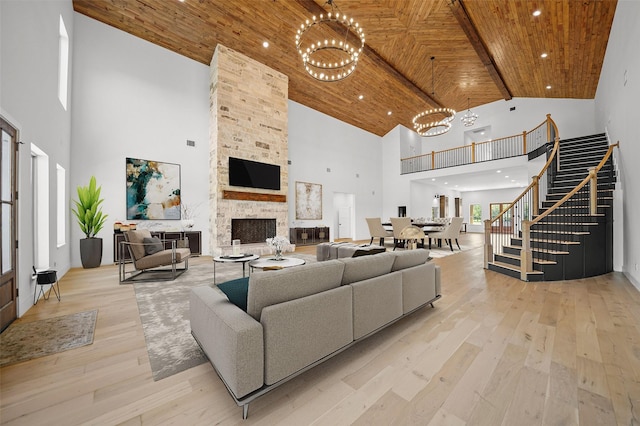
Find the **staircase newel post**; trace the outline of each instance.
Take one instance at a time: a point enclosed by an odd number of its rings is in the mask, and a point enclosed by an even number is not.
[[[472,163],[474,163],[476,162],[475,157],[476,159],[476,143],[474,142],[472,142]]]
[[[539,212],[539,179],[537,175],[536,175],[532,177],[533,186],[532,189],[532,217],[537,216]]]
[[[533,271],[533,264],[531,248],[530,241],[530,231],[531,221],[527,220],[522,220],[522,245],[520,261],[521,275],[521,280],[528,281],[527,276],[527,272]]]
[[[435,170],[435,151],[432,151],[431,156],[431,170]]]
[[[550,119],[551,114],[546,114],[547,132],[547,142],[550,142],[551,140],[551,125],[552,127],[551,121],[551,117]]]
[[[590,182],[589,180],[590,192],[590,215],[597,215],[597,176],[596,167],[590,167],[589,170],[589,174]]]
[[[523,150],[522,155],[528,154],[527,153],[527,132],[525,131],[523,131]]]
[[[491,220],[488,219],[484,221],[484,237],[485,241],[484,248],[484,268],[487,269],[489,268],[489,263],[494,261],[492,242],[491,235]]]

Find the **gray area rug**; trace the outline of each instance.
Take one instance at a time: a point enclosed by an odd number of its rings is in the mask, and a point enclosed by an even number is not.
[[[15,323],[9,326],[0,336],[0,366],[4,366],[73,349],[93,343],[95,326],[98,310],[93,310],[25,323]]]
[[[191,334],[189,319],[189,297],[191,288],[203,285],[213,285],[214,265],[212,261],[207,263],[189,266],[189,270],[173,281],[145,282],[133,283],[154,380],[159,380],[206,362],[206,357]],[[216,263],[215,268],[217,284],[225,281],[242,277],[242,264]],[[303,258],[309,263],[315,261],[315,256],[300,254],[292,254],[287,256]]]

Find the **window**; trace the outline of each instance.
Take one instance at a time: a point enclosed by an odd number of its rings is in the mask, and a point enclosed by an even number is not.
[[[31,143],[31,186],[33,189],[33,197],[32,201],[33,205],[33,240],[34,266],[39,269],[44,269],[49,267],[49,159],[47,155],[35,145]]]
[[[482,209],[480,204],[471,204],[470,207],[470,224],[473,225],[481,225],[482,223]]]
[[[69,37],[62,17],[60,14],[59,31],[59,64],[58,87],[58,97],[64,109],[67,110],[68,77],[69,61]]]
[[[65,202],[66,190],[65,192],[66,184],[66,172],[64,168],[58,164],[56,164],[57,176],[57,247],[63,246],[66,242],[66,231]]]

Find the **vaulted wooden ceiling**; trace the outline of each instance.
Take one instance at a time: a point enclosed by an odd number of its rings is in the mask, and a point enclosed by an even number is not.
[[[383,135],[399,124],[412,128],[411,118],[419,112],[432,107],[445,106],[457,110],[460,117],[466,110],[469,98],[471,107],[513,97],[565,98],[593,99],[595,95],[617,1],[607,0],[333,0],[339,10],[359,22],[366,34],[365,50],[354,73],[341,82],[317,82],[306,73],[295,47],[295,30],[310,16],[331,9],[324,0],[73,0],[74,9],[78,12],[207,65],[218,43],[238,51],[289,76],[289,99],[378,135]],[[271,43],[267,49],[262,46],[263,40]],[[534,10],[541,10],[540,16],[533,17]]]

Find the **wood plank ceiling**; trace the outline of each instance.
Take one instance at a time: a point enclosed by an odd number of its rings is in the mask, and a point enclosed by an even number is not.
[[[457,109],[459,117],[466,111],[468,97],[471,107],[513,97],[568,98],[591,99],[595,96],[617,0],[334,0],[340,11],[355,19],[365,29],[366,41],[365,50],[354,73],[341,82],[317,82],[306,73],[295,47],[295,30],[313,13],[318,14],[331,8],[322,0],[73,0],[74,9],[80,13],[207,65],[218,42],[238,51],[289,76],[289,99],[378,135],[384,135],[399,124],[412,128],[411,118],[419,112],[438,105]],[[532,15],[535,9],[543,12],[537,18]],[[262,46],[263,40],[271,43],[267,49]],[[457,118],[453,126],[462,125]]]

